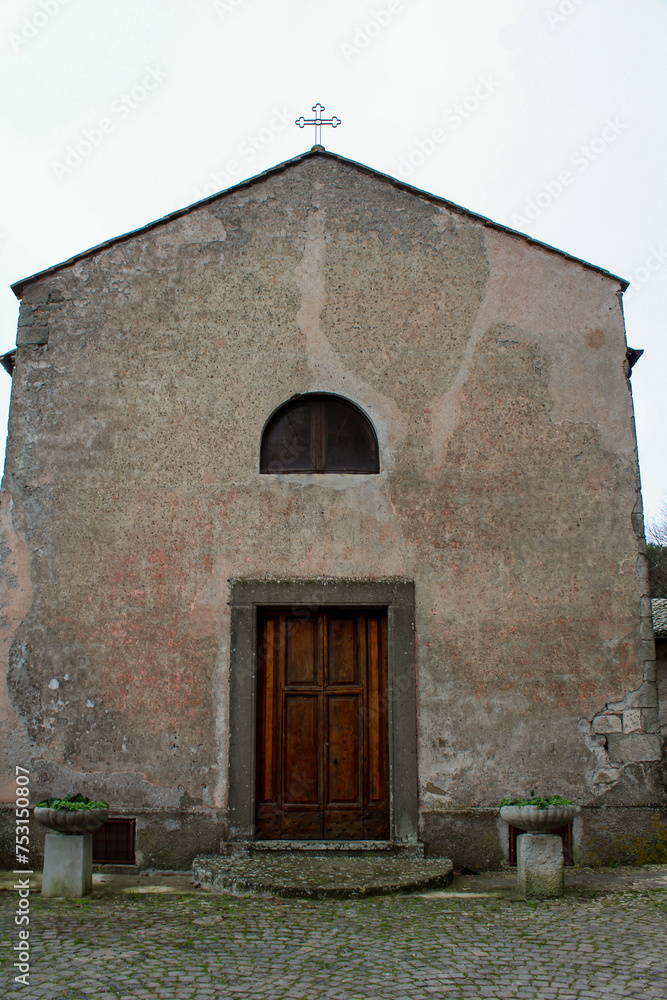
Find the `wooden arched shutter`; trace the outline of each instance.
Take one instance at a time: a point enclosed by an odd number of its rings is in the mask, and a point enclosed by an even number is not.
[[[278,473],[321,473],[358,474],[379,472],[379,457],[377,439],[370,421],[356,405],[341,397],[332,394],[314,393],[296,397],[283,404],[270,418],[263,433],[260,456],[260,472],[265,474]]]

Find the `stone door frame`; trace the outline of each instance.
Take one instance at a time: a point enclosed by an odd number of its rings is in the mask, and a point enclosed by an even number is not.
[[[255,802],[258,609],[264,607],[309,611],[328,607],[375,607],[388,609],[388,695],[390,814],[391,841],[399,843],[417,843],[418,830],[417,741],[415,646],[415,594],[413,581],[389,579],[380,581],[310,580],[273,581],[261,580],[231,580],[230,689],[230,730],[228,784],[229,805],[228,834],[230,840],[255,840]]]

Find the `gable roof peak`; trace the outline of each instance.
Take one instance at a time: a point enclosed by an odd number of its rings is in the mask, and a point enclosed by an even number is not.
[[[138,228],[105,241],[52,266],[13,283],[11,287],[18,299],[22,298],[25,288],[34,282],[162,225],[167,224],[230,193],[253,185],[268,177],[273,176],[314,157],[323,157],[357,170],[422,199],[426,199],[451,211],[476,221],[486,227],[525,241],[531,245],[561,257],[618,282],[624,292],[630,283],[607,270],[518,231],[505,226],[446,199],[368,166],[327,150],[323,145],[316,144],[309,150],[269,168],[264,171]]]

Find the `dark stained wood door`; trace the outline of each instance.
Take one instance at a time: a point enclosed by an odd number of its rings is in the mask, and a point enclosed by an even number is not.
[[[256,799],[257,805],[256,829],[258,839],[389,839],[387,695],[387,617],[382,611],[327,610],[310,614],[267,611],[260,613],[259,630]]]

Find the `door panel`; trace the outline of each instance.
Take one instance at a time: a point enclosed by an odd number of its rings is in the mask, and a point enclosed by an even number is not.
[[[315,685],[319,684],[318,632],[319,621],[315,618],[304,620],[291,619],[288,623],[288,627],[284,628],[284,639],[286,646],[285,685],[289,686],[302,684]]]
[[[328,639],[327,654],[327,685],[346,684],[353,684],[357,685],[361,684],[358,650],[358,622],[356,618],[338,617],[329,619],[327,634]]]
[[[299,616],[280,611],[260,613],[259,627],[257,738],[257,836],[261,838],[316,839],[387,839],[389,834],[386,613],[329,610]]]
[[[383,802],[385,797],[385,761],[386,695],[382,681],[383,665],[383,639],[382,630],[385,623],[375,620],[370,620],[367,625],[368,630],[369,676],[366,734],[368,743],[367,750],[369,761],[370,788],[368,797],[370,802],[378,801]]]
[[[264,666],[264,682],[260,695],[258,707],[258,726],[265,732],[279,733],[279,720],[277,712],[278,653],[279,623],[275,620],[267,620],[265,627]],[[261,784],[268,800],[277,799],[278,793],[277,779],[278,775],[275,753],[276,745],[275,741],[266,741],[263,754]]]
[[[387,687],[387,618],[367,620],[368,683],[364,732],[368,762],[365,774],[368,783],[365,790],[364,819],[365,829],[374,833],[368,835],[378,839],[389,839],[389,812],[387,805],[389,798],[388,768]]]
[[[360,697],[356,695],[335,695],[328,698],[328,744],[326,751],[328,780],[327,801],[328,806],[345,803],[362,806],[362,780],[359,739],[360,713]]]
[[[320,752],[319,696],[287,695],[285,699],[284,766],[284,783],[283,787],[285,808],[289,808],[291,804],[307,804],[318,806],[320,799],[320,785],[319,774]]]

